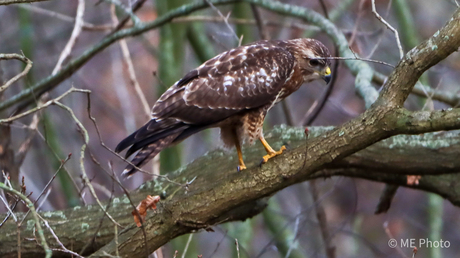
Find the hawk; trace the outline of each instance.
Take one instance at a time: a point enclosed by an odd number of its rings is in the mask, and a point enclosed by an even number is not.
[[[243,159],[241,148],[242,143],[246,142],[253,143],[255,139],[259,139],[265,148],[267,155],[263,156],[263,163],[285,151],[284,145],[279,151],[275,151],[263,137],[262,128],[265,116],[272,107],[295,91],[299,89],[302,84],[318,79],[323,79],[328,83],[331,78],[330,61],[324,58],[330,57],[329,51],[321,42],[314,39],[302,38],[289,40],[265,40],[238,47],[222,53],[207,61],[197,68],[189,72],[165,92],[157,101],[152,109],[152,119],[139,129],[120,142],[114,151],[119,152],[129,147],[126,153],[126,158],[138,151],[133,159],[123,172],[124,176],[130,176],[140,167],[157,155],[162,149],[177,143],[202,130],[213,127],[219,127],[221,131],[221,137],[225,145],[236,147],[239,162],[238,171],[246,169]]]

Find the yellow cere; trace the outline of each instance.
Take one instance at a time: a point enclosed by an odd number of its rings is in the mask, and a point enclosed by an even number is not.
[[[328,66],[325,71],[325,75],[330,75],[331,74],[331,70]]]

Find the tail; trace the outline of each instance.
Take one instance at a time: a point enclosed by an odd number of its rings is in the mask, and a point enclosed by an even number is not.
[[[127,158],[137,151],[140,150],[130,162],[134,165],[129,164],[122,173],[123,176],[128,177],[137,172],[136,167],[140,167],[152,159],[164,149],[184,139],[193,134],[206,128],[206,127],[190,125],[180,122],[174,119],[174,121],[166,120],[157,121],[152,119],[138,130],[120,142],[115,149],[115,152],[120,152],[129,147],[124,157]]]

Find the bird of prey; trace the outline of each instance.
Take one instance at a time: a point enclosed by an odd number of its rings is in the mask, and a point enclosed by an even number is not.
[[[295,91],[299,89],[302,84],[318,79],[323,79],[327,83],[331,80],[330,60],[325,58],[330,57],[329,51],[321,42],[314,39],[302,38],[289,40],[264,40],[238,47],[222,53],[207,61],[197,68],[189,72],[165,92],[157,101],[152,109],[151,120],[119,143],[114,151],[119,152],[129,147],[126,153],[126,158],[138,151],[133,159],[123,172],[123,176],[129,176],[138,171],[136,167],[140,167],[157,155],[160,151],[169,146],[173,145],[202,130],[213,127],[219,127],[221,131],[221,137],[225,145],[236,147],[239,163],[238,170],[246,169],[243,159],[241,148],[243,142],[253,143],[255,139],[259,139],[265,148],[267,155],[263,156],[263,164],[271,158],[280,154],[285,150],[284,145],[279,151],[275,151],[264,138],[262,131],[263,122],[268,110]]]

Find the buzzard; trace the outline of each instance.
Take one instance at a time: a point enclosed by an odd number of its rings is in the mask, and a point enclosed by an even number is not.
[[[329,50],[320,42],[314,39],[302,38],[289,40],[265,40],[238,47],[222,53],[207,61],[197,68],[189,72],[165,92],[157,101],[152,109],[152,119],[139,129],[120,142],[114,151],[119,152],[129,147],[126,153],[126,158],[139,151],[122,173],[126,176],[131,176],[140,167],[157,155],[162,149],[177,143],[202,130],[213,127],[219,127],[221,131],[221,138],[226,146],[236,146],[239,162],[238,170],[246,169],[243,159],[241,148],[243,142],[253,143],[256,138],[260,140],[267,152],[262,162],[266,162],[271,158],[282,153],[285,147],[276,152],[264,139],[262,131],[263,122],[268,110],[295,91],[303,84],[321,78],[328,83],[331,78],[330,61],[325,57],[330,57]]]

